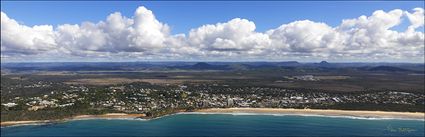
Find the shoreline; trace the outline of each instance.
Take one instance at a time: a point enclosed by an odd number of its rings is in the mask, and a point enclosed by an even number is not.
[[[43,124],[64,122],[76,120],[101,119],[141,119],[145,120],[156,119],[166,116],[177,114],[241,114],[245,114],[252,115],[250,114],[281,115],[313,116],[338,117],[342,117],[346,118],[349,117],[364,118],[368,119],[372,118],[385,119],[400,119],[421,120],[425,120],[425,113],[421,112],[400,112],[378,111],[349,110],[343,110],[321,109],[302,109],[280,108],[209,108],[207,109],[198,109],[191,112],[177,111],[176,112],[157,117],[148,117],[144,114],[137,114],[115,113],[108,113],[100,115],[79,115],[72,117],[63,119],[51,120],[38,120],[16,121],[9,121],[1,122],[1,127],[15,126],[24,125],[28,125]]]
[[[0,123],[1,127],[15,126],[24,125],[33,125],[40,124],[57,123],[71,121],[76,120],[80,120],[99,119],[133,119],[145,117],[147,116],[144,114],[136,114],[116,113],[105,113],[107,114],[97,115],[79,115],[68,118],[51,120],[36,120],[16,121],[8,121],[2,122]]]
[[[366,118],[389,119],[404,119],[421,120],[425,120],[425,113],[421,112],[403,112],[381,111],[376,111],[354,110],[345,110],[323,109],[308,109],[276,108],[211,108],[209,109],[201,109],[193,112],[195,114],[197,113],[204,114],[202,113],[209,114],[255,114],[288,115],[311,116],[316,116],[339,117],[347,117]]]

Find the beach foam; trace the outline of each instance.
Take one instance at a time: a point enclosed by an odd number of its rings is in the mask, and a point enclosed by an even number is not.
[[[215,114],[232,115],[236,116],[251,115],[261,115],[280,116],[296,116],[315,117],[320,117],[339,118],[358,119],[365,120],[408,120],[425,121],[425,119],[404,118],[394,117],[372,117],[354,116],[348,116],[330,115],[311,114],[291,114],[273,113],[259,113],[241,112],[181,112],[176,114],[206,114],[206,115],[210,114],[214,115]]]
[[[1,126],[1,128],[13,127],[28,126],[35,126],[48,125],[55,124],[52,122],[43,122],[45,123],[41,122],[39,123],[32,123],[18,124],[5,126]]]

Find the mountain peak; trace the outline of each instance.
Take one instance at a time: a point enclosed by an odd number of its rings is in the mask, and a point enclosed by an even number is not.
[[[318,64],[331,64],[326,61],[322,61]]]

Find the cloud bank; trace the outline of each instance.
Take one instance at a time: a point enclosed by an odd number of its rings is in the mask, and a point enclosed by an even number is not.
[[[224,61],[269,60],[309,60],[370,61],[395,60],[415,62],[424,62],[424,32],[418,30],[424,26],[424,8],[417,8],[407,11],[396,9],[389,11],[378,10],[367,16],[363,15],[357,18],[342,20],[340,25],[333,27],[321,22],[316,22],[309,20],[294,21],[264,32],[257,32],[255,23],[246,19],[236,18],[226,22],[204,25],[192,29],[186,34],[171,34],[170,26],[157,20],[153,12],[143,6],[136,9],[132,17],[126,17],[117,12],[110,14],[104,21],[94,22],[84,22],[80,24],[63,24],[55,27],[48,25],[27,26],[9,17],[1,11],[1,61],[29,61],[58,60],[62,61],[71,60],[82,61],[89,60],[93,61],[146,60],[220,60]],[[391,29],[404,22],[408,22],[410,26],[404,31],[396,31]]]

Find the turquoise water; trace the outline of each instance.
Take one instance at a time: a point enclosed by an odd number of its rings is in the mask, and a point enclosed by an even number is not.
[[[103,119],[83,120],[72,121],[63,123],[40,125],[33,125],[9,127],[1,128],[1,136],[293,136],[297,135],[310,136],[424,136],[424,121],[418,120],[375,120],[328,117],[304,116],[248,115],[214,114],[178,114],[151,120],[107,120]]]

